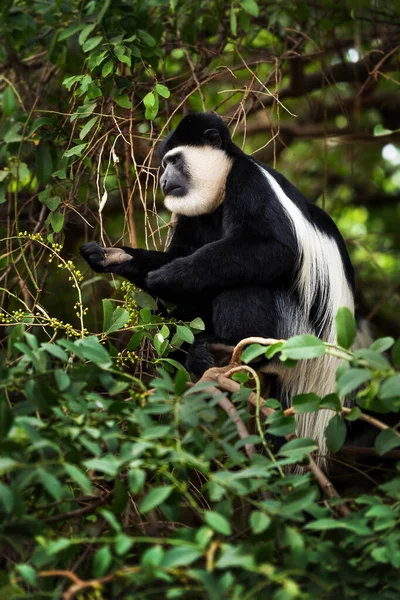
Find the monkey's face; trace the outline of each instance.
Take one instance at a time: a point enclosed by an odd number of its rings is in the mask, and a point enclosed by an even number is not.
[[[165,206],[172,212],[188,216],[196,216],[213,212],[224,200],[226,180],[232,165],[232,160],[225,151],[210,145],[203,146],[181,146],[174,148],[165,154],[162,164],[164,170],[160,180],[161,188],[165,197]]]

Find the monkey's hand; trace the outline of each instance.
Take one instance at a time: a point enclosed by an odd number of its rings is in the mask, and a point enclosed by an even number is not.
[[[104,248],[95,242],[90,242],[80,247],[80,252],[82,256],[93,270],[99,273],[112,272],[116,270],[114,268],[132,259],[131,255],[121,248]]]

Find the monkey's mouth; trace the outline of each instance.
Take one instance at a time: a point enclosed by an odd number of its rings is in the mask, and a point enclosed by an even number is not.
[[[186,191],[184,187],[180,185],[176,185],[172,184],[174,185],[166,185],[163,190],[163,193],[165,197],[170,196],[181,197],[185,195]]]

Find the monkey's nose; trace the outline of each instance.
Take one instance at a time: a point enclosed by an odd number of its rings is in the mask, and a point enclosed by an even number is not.
[[[181,185],[177,178],[172,175],[171,177],[167,177],[165,172],[161,177],[160,182],[161,188],[164,195],[165,196],[172,194],[177,191],[181,188]]]

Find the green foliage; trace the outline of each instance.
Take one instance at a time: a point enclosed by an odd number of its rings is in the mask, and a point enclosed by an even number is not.
[[[208,390],[208,384],[200,383],[187,388],[181,370],[160,370],[157,377],[147,384],[117,368],[104,343],[94,336],[40,343],[31,333],[22,334],[11,344],[9,362],[0,368],[1,437],[0,530],[4,557],[12,556],[1,590],[34,598],[41,594],[56,598],[66,579],[55,573],[51,588],[45,572],[69,570],[84,552],[86,557],[78,572],[82,580],[105,578],[103,597],[129,597],[128,588],[145,593],[150,585],[162,597],[185,595],[189,588],[199,598],[233,597],[240,592],[262,590],[279,598],[289,589],[302,590],[303,597],[335,596],[345,588],[350,595],[367,598],[384,584],[383,598],[395,598],[399,591],[397,572],[400,562],[399,510],[400,478],[396,475],[370,494],[350,503],[351,515],[338,518],[335,499],[321,503],[320,493],[309,475],[284,472],[286,465],[305,461],[316,445],[311,439],[293,439],[283,444],[278,455],[246,457],[234,423],[216,408],[216,399]],[[358,385],[360,372],[367,372],[369,384],[357,393],[356,401],[361,407],[378,399],[381,408],[400,409],[399,374],[375,357],[361,359],[342,347],[323,344],[326,353],[342,353],[347,363],[348,381],[353,372]],[[326,405],[337,411],[326,429],[327,444],[334,453],[343,445],[346,425],[335,400],[305,393],[293,400],[294,412],[312,412]],[[104,330],[109,336],[132,319],[131,306],[113,308],[111,300],[104,300]],[[268,432],[276,436],[292,435],[295,427],[294,417],[287,416],[272,399],[267,404],[275,410],[267,419]],[[293,349],[307,360],[311,348],[319,347],[310,336],[299,336],[279,345],[284,359]],[[138,324],[149,334],[170,340],[170,328],[142,309]],[[400,446],[400,437],[395,429],[386,429],[377,436],[375,447],[380,455]],[[247,421],[246,395],[235,398],[243,420]],[[175,333],[198,331],[203,327],[198,318]],[[389,343],[383,339],[373,342],[374,354],[384,350]],[[358,406],[345,414],[353,421],[363,416]]]
[[[278,169],[336,218],[355,262],[362,313],[372,313],[378,327],[387,334],[365,350],[351,352],[356,325],[346,309],[339,311],[337,346],[310,336],[245,348],[242,358],[247,363],[261,357],[281,361],[290,369],[300,360],[318,361],[326,353],[340,359],[336,392],[322,399],[310,392],[293,398],[294,415],[328,409],[334,415],[325,432],[330,449],[337,452],[343,443],[346,421],[359,421],[367,410],[398,413],[400,400],[400,347],[397,303],[399,215],[395,201],[400,186],[396,165],[382,156],[382,145],[396,143],[398,82],[391,72],[396,65],[396,29],[400,16],[397,3],[353,7],[328,0],[322,3],[237,0],[230,2],[70,0],[63,2],[7,0],[1,10],[0,81],[0,256],[2,307],[0,314],[0,534],[3,573],[0,579],[1,598],[59,598],[71,586],[70,573],[88,583],[75,593],[77,598],[209,598],[213,600],[264,597],[276,599],[346,597],[395,599],[399,594],[400,539],[399,534],[400,477],[385,469],[384,481],[364,494],[348,493],[349,516],[340,516],[337,500],[323,498],[310,472],[289,471],[299,462],[304,470],[315,447],[313,440],[283,439],[277,454],[262,449],[260,434],[239,439],[236,426],[217,405],[218,401],[203,382],[189,387],[189,375],[171,355],[205,328],[200,318],[184,324],[168,316],[169,309],[130,284],[103,274],[84,279],[75,258],[85,237],[163,247],[168,228],[156,189],[157,167],[154,146],[184,111],[217,109],[227,120],[240,119],[233,127],[235,141],[258,158],[273,165],[287,146]],[[266,432],[276,437],[294,435],[297,419],[271,397],[266,405],[275,411],[266,420]],[[348,67],[350,49],[369,61],[364,81],[361,68],[334,87],[334,74],[320,78],[321,70]],[[231,397],[242,419],[248,425],[247,395],[253,381],[248,372],[234,375],[243,388]],[[399,448],[398,426],[380,431],[374,445],[379,456]],[[355,397],[356,407],[342,414],[341,401],[346,394]],[[244,450],[250,443],[257,449],[251,461]]]

